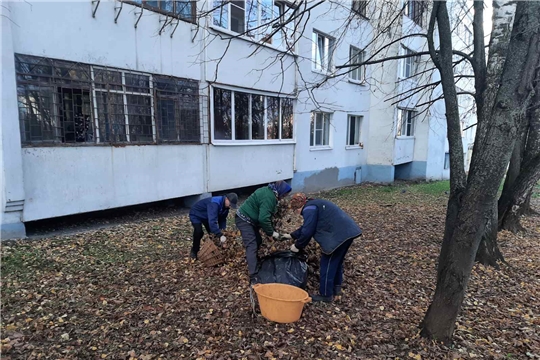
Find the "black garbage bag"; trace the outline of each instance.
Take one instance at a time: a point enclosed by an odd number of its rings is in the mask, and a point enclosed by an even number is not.
[[[308,278],[308,271],[307,258],[304,254],[300,254],[289,251],[277,251],[261,259],[258,274],[258,276],[260,283],[279,283],[291,285],[305,289]]]

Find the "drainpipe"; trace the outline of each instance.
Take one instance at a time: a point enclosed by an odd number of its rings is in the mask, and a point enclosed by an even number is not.
[[[295,142],[293,149],[293,174],[297,172],[297,142],[296,144],[297,136],[297,131],[298,127],[297,120],[296,118],[293,123],[293,135]],[[297,101],[297,105],[294,110],[297,110],[298,104],[298,74],[299,70],[298,63],[297,64],[298,57],[297,56],[293,54],[294,59],[296,66],[295,65],[294,78],[294,91]],[[299,43],[296,43],[297,48],[299,47]],[[295,116],[297,112],[298,111],[295,111]],[[294,50],[297,52],[298,50],[299,49]],[[296,34],[293,35],[296,36]]]
[[[209,97],[207,78],[207,60],[208,62],[207,49],[208,21],[208,14],[202,19],[203,23],[203,28],[200,34],[202,38],[200,42],[202,47],[201,51],[202,55],[201,78],[201,83],[206,90],[207,97],[207,102],[202,104],[203,124],[203,133],[206,129],[206,133],[203,137],[203,141],[207,135],[209,140],[204,145],[204,174],[203,178],[204,186],[204,192],[208,193],[209,187],[209,156],[210,158],[209,150],[211,139],[210,131],[209,106]],[[207,11],[207,2],[202,2],[203,11]],[[206,123],[207,127],[204,127]]]

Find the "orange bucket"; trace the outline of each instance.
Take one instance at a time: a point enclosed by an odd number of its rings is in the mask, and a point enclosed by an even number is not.
[[[291,323],[299,320],[303,310],[304,304],[311,302],[311,299],[306,291],[294,286],[277,283],[270,283],[268,284],[256,284],[252,287],[257,294],[262,316],[271,321],[279,323]]]

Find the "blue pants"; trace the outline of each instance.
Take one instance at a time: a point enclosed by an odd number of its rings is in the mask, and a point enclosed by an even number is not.
[[[353,238],[346,241],[342,244],[330,255],[322,254],[320,262],[320,295],[327,297],[334,296],[334,287],[341,286],[343,279],[343,264],[345,256],[354,239]]]

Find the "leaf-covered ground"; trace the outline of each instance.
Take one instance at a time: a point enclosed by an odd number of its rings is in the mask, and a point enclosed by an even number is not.
[[[523,219],[527,232],[522,234],[500,233],[500,246],[510,266],[497,270],[475,265],[452,348],[418,338],[418,327],[434,290],[436,262],[444,223],[447,183],[437,183],[384,187],[366,186],[349,188],[318,194],[337,203],[357,220],[365,234],[353,244],[346,260],[344,295],[332,304],[307,304],[300,322],[288,325],[271,323],[260,316],[252,317],[249,298],[247,268],[239,238],[229,242],[228,260],[223,266],[208,268],[188,260],[192,228],[186,215],[130,222],[105,229],[2,246],[1,321],[2,359],[268,359],[276,358],[289,359],[367,359],[540,358],[540,216]],[[267,241],[263,252],[289,245]],[[294,228],[301,219],[294,218],[283,227]],[[310,291],[316,286],[316,274],[310,274]]]

